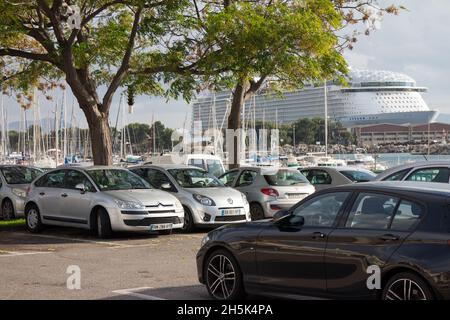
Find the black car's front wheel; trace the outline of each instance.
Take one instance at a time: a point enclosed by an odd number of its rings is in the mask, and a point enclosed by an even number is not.
[[[388,280],[382,294],[382,300],[430,300],[434,299],[433,293],[429,286],[423,279],[416,275],[412,273],[408,272],[404,272],[395,275]]]
[[[242,274],[235,258],[228,252],[224,250],[216,250],[207,258],[204,270],[205,283],[209,294],[213,299],[220,300],[233,300],[243,298],[245,294],[242,278]]]

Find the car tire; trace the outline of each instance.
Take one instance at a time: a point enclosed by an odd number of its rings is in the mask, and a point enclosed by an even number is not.
[[[172,233],[172,229],[168,229],[166,230],[160,230],[157,232],[161,235],[171,235]]]
[[[12,201],[8,199],[6,199],[2,202],[2,206],[1,208],[3,220],[11,220],[15,219],[15,215],[14,208]]]
[[[112,233],[112,230],[110,221],[109,216],[106,210],[102,208],[98,210],[96,218],[97,218],[96,224],[97,230],[97,236],[100,238],[107,238],[111,237]]]
[[[245,298],[245,291],[244,289],[242,273],[236,259],[226,250],[221,249],[215,251],[209,255],[204,266],[204,281],[210,297],[216,300],[233,300]]]
[[[260,220],[265,218],[265,217],[264,211],[261,205],[257,203],[251,203],[250,206],[250,213],[252,221],[255,220]]]
[[[183,206],[184,210],[184,223],[182,229],[182,231],[189,233],[194,231],[195,227],[195,226],[192,213],[191,213],[190,209],[185,206]]]
[[[413,273],[409,272],[403,272],[395,275],[390,278],[387,282],[383,290],[381,298],[383,300],[433,300],[434,296],[433,292],[427,282],[420,277]]]
[[[32,233],[38,233],[42,231],[44,227],[43,223],[42,223],[40,214],[39,210],[37,206],[33,204],[30,204],[30,205],[26,207],[25,214],[25,218],[27,230]]]

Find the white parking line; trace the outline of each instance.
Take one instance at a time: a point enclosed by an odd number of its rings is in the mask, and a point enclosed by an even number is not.
[[[152,287],[139,287],[141,288],[136,288],[117,290],[111,292],[121,295],[131,296],[145,300],[168,300],[166,299],[157,297],[141,293],[134,291],[139,291],[153,289]]]
[[[5,257],[22,256],[29,255],[46,254],[53,253],[51,252],[20,252],[8,251],[4,251],[0,250],[0,258]]]
[[[78,242],[98,244],[112,246],[122,246],[122,244],[116,243],[115,242],[99,241],[84,239],[68,237],[57,236],[51,235],[38,234],[26,233],[15,233],[17,234],[29,236],[30,236],[53,239],[62,240],[66,240]]]

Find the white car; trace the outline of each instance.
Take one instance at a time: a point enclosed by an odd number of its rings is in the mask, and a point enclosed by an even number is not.
[[[244,193],[250,203],[251,220],[258,220],[273,217],[275,213],[281,210],[290,208],[295,204],[315,191],[315,189],[303,175],[297,170],[288,168],[268,167],[241,167],[241,168],[228,171],[219,178],[225,185],[230,186]]]
[[[215,177],[204,170],[194,166],[178,165],[146,165],[130,168],[130,170],[144,179],[155,187],[170,192],[177,197],[184,207],[185,213],[185,223],[183,229],[188,232],[193,230],[196,227],[211,227],[226,224],[250,221],[249,204],[244,194],[234,189],[225,186]]]
[[[19,217],[23,217],[24,213],[24,206],[26,198],[26,192],[30,184],[36,177],[40,176],[44,172],[39,168],[17,165],[1,165],[0,168],[0,216],[5,220],[11,220]]]

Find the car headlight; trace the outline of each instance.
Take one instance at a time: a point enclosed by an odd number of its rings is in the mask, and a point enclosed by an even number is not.
[[[19,197],[26,197],[26,191],[22,189],[16,188],[14,188],[11,190],[13,194]]]
[[[198,202],[203,205],[208,206],[214,206],[216,205],[214,201],[210,198],[199,194],[193,194],[193,198]]]
[[[180,201],[176,200],[175,203],[175,207],[179,209],[182,209],[183,207]]]
[[[205,236],[204,236],[201,242],[201,247],[203,247],[206,243],[210,241],[210,237],[207,235]]]
[[[243,202],[246,206],[248,203],[248,201],[246,195],[243,193],[241,193],[241,194],[243,200]]]
[[[134,201],[125,201],[116,199],[114,200],[120,209],[142,209],[146,207],[142,204],[142,203]]]

